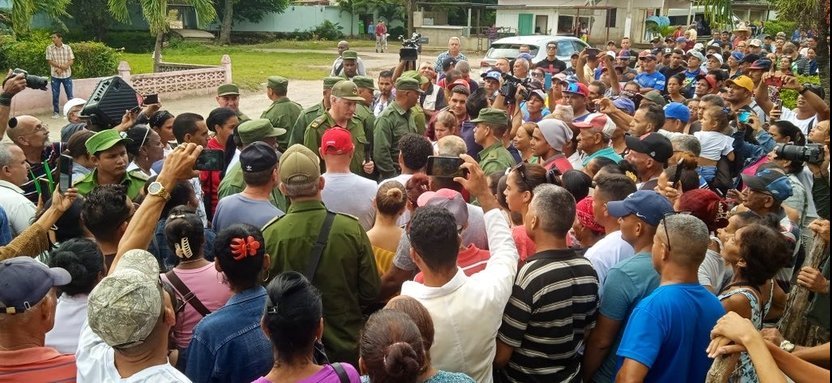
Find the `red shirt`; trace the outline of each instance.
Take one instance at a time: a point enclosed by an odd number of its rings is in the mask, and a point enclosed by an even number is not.
[[[199,177],[204,197],[202,198],[210,198],[210,216],[212,216],[215,211],[218,204],[218,190],[221,180],[221,171],[206,171],[199,171]],[[207,143],[207,149],[224,150],[225,148],[224,144],[220,144],[216,138],[217,137],[211,137]]]
[[[387,28],[385,24],[378,23],[376,26],[375,31],[375,35],[378,36],[383,36],[386,32],[387,34]]]
[[[518,251],[519,257],[521,262],[525,262],[528,257],[536,253],[536,245],[533,241],[528,235],[523,224],[512,228],[512,236],[515,242]]]
[[[457,263],[458,267],[462,269],[466,276],[470,276],[484,270],[490,257],[490,251],[477,248],[474,244],[470,244],[468,247],[458,252],[458,256]],[[423,275],[420,271],[413,280],[423,284]]]
[[[33,347],[24,349],[9,351],[0,351],[0,382],[76,382],[76,363],[75,356],[71,354],[62,354],[53,348],[45,347]]]

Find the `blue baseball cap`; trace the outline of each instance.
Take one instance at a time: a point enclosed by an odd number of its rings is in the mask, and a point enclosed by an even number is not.
[[[640,190],[628,195],[624,200],[608,202],[607,209],[610,215],[617,218],[625,217],[629,215],[635,215],[640,219],[650,225],[657,226],[666,215],[674,212],[673,207],[667,198],[654,191],[644,190]]]
[[[483,76],[481,77],[485,80],[491,79],[499,82],[501,78],[502,74],[499,70],[493,69],[481,75]]]
[[[679,120],[685,123],[689,122],[690,116],[690,109],[682,103],[675,102],[671,102],[664,107],[665,118]]]
[[[527,53],[522,53],[517,56],[518,60],[520,58],[527,60],[530,64],[532,60],[532,58],[531,54]]]
[[[743,182],[749,189],[768,193],[775,199],[781,202],[792,196],[793,192],[791,184],[787,175],[776,169],[766,168],[767,169],[758,170],[755,175],[742,174],[742,178]]]
[[[742,61],[745,55],[741,52],[735,51],[736,52],[732,52],[731,56],[734,60],[738,61]]]
[[[687,39],[684,37],[677,37],[675,41],[676,43],[687,42]]]
[[[51,288],[65,285],[71,282],[71,275],[64,268],[50,268],[42,263],[30,257],[17,257],[0,261],[0,313],[11,314],[20,314],[35,306],[47,295]]]
[[[621,96],[623,97],[618,97],[613,100],[613,104],[615,107],[624,111],[629,115],[633,115],[635,111],[635,104],[630,98]]]

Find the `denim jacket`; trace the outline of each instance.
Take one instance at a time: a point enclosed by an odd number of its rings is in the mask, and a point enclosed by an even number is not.
[[[268,373],[273,365],[273,356],[271,343],[261,329],[260,323],[266,304],[266,290],[260,285],[233,295],[225,306],[203,318],[195,327],[192,340],[189,347],[186,374],[194,383],[215,382],[251,382]]]

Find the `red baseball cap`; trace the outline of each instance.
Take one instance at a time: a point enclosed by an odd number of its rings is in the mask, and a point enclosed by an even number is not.
[[[452,89],[457,86],[462,86],[469,90],[470,90],[470,86],[468,82],[464,79],[458,79],[453,82],[452,83],[447,85],[447,89]]]
[[[348,130],[340,127],[333,127],[325,131],[321,140],[321,146],[320,150],[322,154],[332,153],[333,154],[343,154],[355,149],[352,141],[351,134]]]

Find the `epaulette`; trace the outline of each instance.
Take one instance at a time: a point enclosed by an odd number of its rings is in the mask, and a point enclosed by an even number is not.
[[[314,129],[317,129],[320,125],[326,121],[326,114],[325,114],[316,118],[310,123],[310,127]]]
[[[136,178],[143,181],[147,181],[150,177],[145,173],[141,170],[138,169],[128,172],[129,177],[130,176]]]

